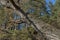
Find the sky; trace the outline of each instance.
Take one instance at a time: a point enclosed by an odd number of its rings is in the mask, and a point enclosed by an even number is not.
[[[46,4],[46,10],[50,16],[52,13],[50,12],[51,10],[49,6],[50,3],[54,6],[56,2],[56,0],[45,0]]]
[[[45,0],[45,1],[48,5],[50,1],[51,2],[53,6],[55,4],[56,0]]]
[[[46,4],[47,11],[50,10],[49,3],[52,3],[52,5],[55,5],[56,1],[57,0],[45,0]]]

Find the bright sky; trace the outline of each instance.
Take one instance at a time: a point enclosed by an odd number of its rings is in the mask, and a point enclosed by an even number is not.
[[[56,2],[56,0],[45,0],[46,4],[47,11],[50,10],[49,3],[52,3],[53,6]]]
[[[50,1],[53,5],[54,5],[56,1],[57,0],[45,0],[48,5]]]

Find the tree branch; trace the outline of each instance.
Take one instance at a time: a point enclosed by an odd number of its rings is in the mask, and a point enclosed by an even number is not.
[[[23,14],[28,21],[33,25],[35,30],[40,33],[40,36],[42,36],[44,40],[46,40],[43,34],[37,27],[32,20],[30,20],[28,16],[25,14],[29,14],[27,13],[26,13],[22,10],[24,9],[20,9],[22,8],[15,4],[16,3],[12,0],[10,0],[10,1],[15,8],[16,9],[22,13],[20,14]]]

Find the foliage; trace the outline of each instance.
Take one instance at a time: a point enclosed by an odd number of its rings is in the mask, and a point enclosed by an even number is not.
[[[21,21],[23,21],[22,24],[23,22],[29,25],[26,26],[30,25],[31,26],[31,24],[27,21],[31,21],[26,19],[24,21],[23,17],[24,19],[24,16],[20,19],[20,14],[18,14],[20,12],[18,11],[17,13],[17,10],[11,8],[10,9],[8,5],[8,7],[3,6],[5,7],[0,7],[0,25],[3,24],[5,24],[5,28],[2,30],[7,30],[9,33],[6,33],[2,31],[0,33],[0,40],[37,40],[38,37],[38,40],[40,40],[41,37],[40,37],[38,32],[33,28],[32,27],[26,27],[28,28],[24,27],[23,29],[17,30],[18,24],[20,24]],[[47,7],[46,9],[46,4],[44,0],[21,0],[19,4],[17,1],[18,0],[14,0],[15,3],[20,7],[22,7],[20,8],[24,11],[23,14],[24,12],[29,14],[26,15],[32,19],[33,17],[34,19],[34,20],[38,21],[39,20],[40,21],[41,20],[46,23],[48,23],[48,24],[58,28],[60,28],[60,13],[59,15],[60,11],[60,7],[59,9],[60,5],[60,4],[59,0],[57,0],[56,4],[53,6],[50,2],[49,6],[51,10],[49,11],[51,12],[46,11]],[[17,20],[13,18],[17,17],[15,18],[17,18]],[[10,32],[12,34],[9,34]],[[19,15],[19,17],[17,16],[18,15]],[[16,11],[16,15],[15,14]],[[50,13],[52,14],[49,14]],[[14,15],[14,16],[13,17],[13,15]],[[28,17],[28,19],[29,19],[29,18]],[[18,21],[18,22],[17,23],[17,21]],[[44,25],[44,24],[43,23],[43,25]],[[2,27],[2,26],[1,25],[1,27]]]
[[[0,24],[2,24],[6,18],[6,14],[4,10],[4,7],[1,7],[0,10]]]
[[[4,32],[3,33],[2,32],[0,33],[1,35],[0,35],[0,38],[1,40],[32,40],[32,38],[29,36],[29,33],[28,30],[25,28],[22,29],[22,30],[8,30],[12,34],[4,33]],[[30,32],[32,33],[32,32],[34,32],[34,29],[31,27],[29,29]],[[31,30],[32,29],[32,30]],[[2,34],[1,33],[2,33]]]

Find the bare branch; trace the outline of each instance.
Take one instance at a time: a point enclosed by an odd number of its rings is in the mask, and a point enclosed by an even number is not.
[[[24,12],[23,9],[20,9],[22,8],[15,4],[16,3],[12,0],[10,0],[10,1],[13,5],[15,8],[16,9],[22,13],[20,14],[23,14],[28,21],[33,25],[35,30],[40,33],[40,37],[42,34],[43,39],[46,40],[43,34],[37,27],[32,20],[29,19],[28,15],[25,14],[28,14]]]

